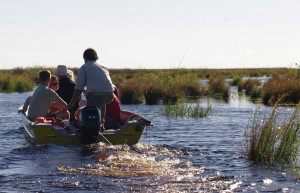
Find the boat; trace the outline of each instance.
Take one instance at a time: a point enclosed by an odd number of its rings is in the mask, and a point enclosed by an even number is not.
[[[64,126],[66,122],[62,122],[58,123],[51,121],[45,121],[33,122],[28,119],[25,113],[19,111],[19,115],[20,115],[23,121],[24,127],[29,136],[33,139],[39,144],[46,144],[50,143],[55,144],[83,144],[80,136],[80,132],[70,132],[69,128]],[[101,142],[114,145],[125,145],[123,144],[132,145],[137,144],[144,130],[151,126],[151,122],[145,118],[137,114],[131,112],[125,111],[121,111],[121,127],[116,130],[111,129],[100,132],[96,139],[95,143]],[[22,109],[22,105],[19,109]]]

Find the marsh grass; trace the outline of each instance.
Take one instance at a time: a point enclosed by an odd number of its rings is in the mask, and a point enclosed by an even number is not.
[[[21,78],[22,77],[14,77],[14,75],[8,74],[2,74],[0,78],[0,91],[3,92],[24,92],[32,90],[32,89],[35,84],[33,80],[25,76]]]
[[[179,117],[184,117],[201,118],[209,116],[211,113],[212,109],[210,104],[207,105],[207,108],[202,107],[201,104],[203,102],[197,102],[196,104],[192,103],[187,103],[187,102],[175,104],[170,101],[168,104],[164,105],[161,107],[161,111],[165,116],[176,117],[181,116]]]
[[[119,98],[122,104],[138,104],[143,103],[144,99],[144,98],[141,85],[136,83],[135,81],[124,81],[124,83],[117,85],[119,92],[120,93]]]
[[[153,104],[158,104],[162,102],[166,94],[168,89],[170,86],[170,77],[169,79],[168,74],[165,76],[163,76],[163,73],[153,74],[154,73],[149,73],[144,76],[145,79],[144,80],[145,85],[143,89],[143,91],[145,99],[146,104],[152,105]]]
[[[220,76],[215,76],[217,77],[211,77],[209,81],[208,90],[208,94],[213,97],[220,97],[220,96],[224,99],[222,100],[228,101],[229,97],[229,86],[226,81],[225,83],[224,77]]]
[[[189,69],[179,68],[177,69],[110,69],[110,72],[111,76],[115,76],[116,79],[118,77],[116,76],[123,77],[120,79],[124,79],[124,77],[133,77],[137,75],[152,74],[167,73],[171,72],[176,76],[191,75],[195,76],[194,75],[198,77],[198,79],[208,79],[212,77],[218,76],[222,76],[227,78],[242,77],[256,77],[267,76],[269,77],[273,75],[271,74],[293,74],[297,75],[297,69],[295,68],[252,68],[246,69],[248,68],[234,69]]]
[[[163,95],[164,91],[162,89],[152,86],[147,86],[149,87],[145,88],[144,92],[145,100],[146,104],[152,105],[154,104],[158,104],[162,102]]]
[[[16,68],[9,70],[0,70],[0,92],[25,92],[33,90],[34,86],[38,84],[39,83],[38,79],[38,75],[39,71],[43,69],[43,67],[34,67],[32,68]],[[50,72],[54,72],[55,68],[50,68]]]
[[[232,81],[231,84],[233,86],[238,86],[239,84],[242,80],[243,79],[239,76],[235,76]]]
[[[279,68],[274,69],[110,69],[110,73],[113,83],[119,87],[122,102],[128,104],[136,104],[146,102],[146,104],[166,104],[170,101],[175,103],[182,99],[196,99],[203,96],[222,97],[226,102],[229,97],[229,85],[223,80],[226,78],[234,78],[234,84],[238,84],[238,89],[244,89],[239,77],[260,76],[271,76],[272,74],[279,75],[283,77],[292,77],[297,75],[297,69]],[[16,68],[8,70],[0,70],[0,92],[24,92],[33,90],[34,86],[38,84],[38,72],[45,67],[40,66],[29,68]],[[281,91],[290,93],[292,103],[298,104],[300,98],[299,81],[290,81],[284,85],[274,83],[274,85],[268,83],[271,88],[256,89],[256,87],[251,91],[249,96],[255,98],[259,96],[264,98],[266,104],[273,95],[277,96]],[[204,78],[210,78],[209,89],[201,84],[199,80]],[[76,75],[79,68],[71,68]],[[56,68],[47,68],[53,73],[56,71]],[[278,89],[276,85],[280,86]]]
[[[291,164],[292,165],[296,164],[296,159],[298,154],[300,141],[299,131],[300,127],[299,118],[299,104],[295,109],[293,113],[290,117],[285,118],[283,122],[279,124],[279,108],[277,103],[269,116],[264,118],[262,122],[257,119],[257,110],[254,114],[253,120],[249,123],[247,128],[244,133],[246,142],[246,149],[247,159],[254,162],[256,164],[260,164],[272,166],[283,165]]]
[[[281,95],[286,94],[286,96],[284,99],[283,103],[289,104],[293,104],[294,105],[299,103],[300,101],[300,80],[298,79],[297,78],[295,74],[294,76],[288,75],[280,75],[276,74],[272,76],[272,78],[267,81],[262,88],[262,93],[263,103],[267,105],[272,105],[273,101],[278,99]]]
[[[180,75],[175,73],[172,70],[167,72],[161,72],[156,74],[152,73],[140,74],[125,74],[125,80],[120,81],[119,87],[121,100],[122,104],[131,104],[140,103],[144,100],[148,104],[159,104],[161,103],[166,104],[170,101],[176,103],[180,99],[191,97],[197,98],[198,97],[205,94],[204,88],[199,81],[198,77],[194,75],[184,74]],[[120,80],[123,78],[119,76],[114,76],[113,80]],[[130,99],[130,97],[134,97],[136,99]]]
[[[253,79],[249,79],[243,82],[243,89],[245,89],[245,93],[247,96],[251,96],[254,90],[256,90],[260,85],[261,87],[261,82],[260,84],[259,80]]]
[[[181,98],[185,98],[183,97],[187,94],[181,89],[181,84],[186,83],[181,76],[181,78],[178,77],[180,76],[171,71],[167,72],[162,72],[155,75],[153,73],[152,75],[147,77],[147,82],[148,86],[152,86],[156,88],[157,89],[151,89],[155,91],[156,91],[157,94],[161,94],[161,101],[165,104],[171,101],[174,103],[178,101]],[[152,92],[152,96],[154,92]]]

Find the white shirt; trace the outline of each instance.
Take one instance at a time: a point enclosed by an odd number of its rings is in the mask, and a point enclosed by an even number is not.
[[[113,92],[113,86],[109,73],[108,69],[95,61],[88,61],[83,65],[82,65],[78,72],[77,77],[75,89],[80,90],[84,90],[85,85],[87,88],[87,93],[96,92]]]

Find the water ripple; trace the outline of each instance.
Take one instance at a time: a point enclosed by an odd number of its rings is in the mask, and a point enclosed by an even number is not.
[[[96,144],[88,146],[80,145],[38,145],[31,142],[22,125],[21,119],[17,114],[17,108],[31,93],[16,94],[18,93],[6,94],[0,93],[0,106],[6,110],[0,112],[0,183],[1,191],[8,192],[132,192],[261,192],[265,191],[296,192],[300,191],[299,181],[288,168],[267,168],[254,166],[243,158],[244,139],[243,132],[254,112],[256,105],[243,98],[236,96],[227,103],[215,100],[211,100],[213,111],[211,117],[199,119],[163,116],[160,111],[161,105],[121,105],[122,109],[135,112],[151,120],[154,126],[143,134],[139,144],[132,146],[109,146],[105,144]],[[263,106],[259,110],[257,116],[261,119],[272,108]],[[284,115],[290,114],[294,108],[281,108]]]

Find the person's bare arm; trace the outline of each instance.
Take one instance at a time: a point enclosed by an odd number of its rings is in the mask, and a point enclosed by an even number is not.
[[[23,107],[19,112],[25,113],[27,111],[28,107],[30,104],[30,103],[32,96],[29,96],[24,103]]]
[[[76,102],[79,98],[81,96],[82,90],[75,89],[71,100],[68,106],[68,109],[72,109]]]
[[[63,109],[56,103],[54,101],[51,105],[49,114],[50,113],[51,114],[61,111]]]
[[[53,102],[55,102],[55,106],[56,106],[64,110],[68,110],[68,106],[67,103],[60,98],[59,98],[55,101]]]

